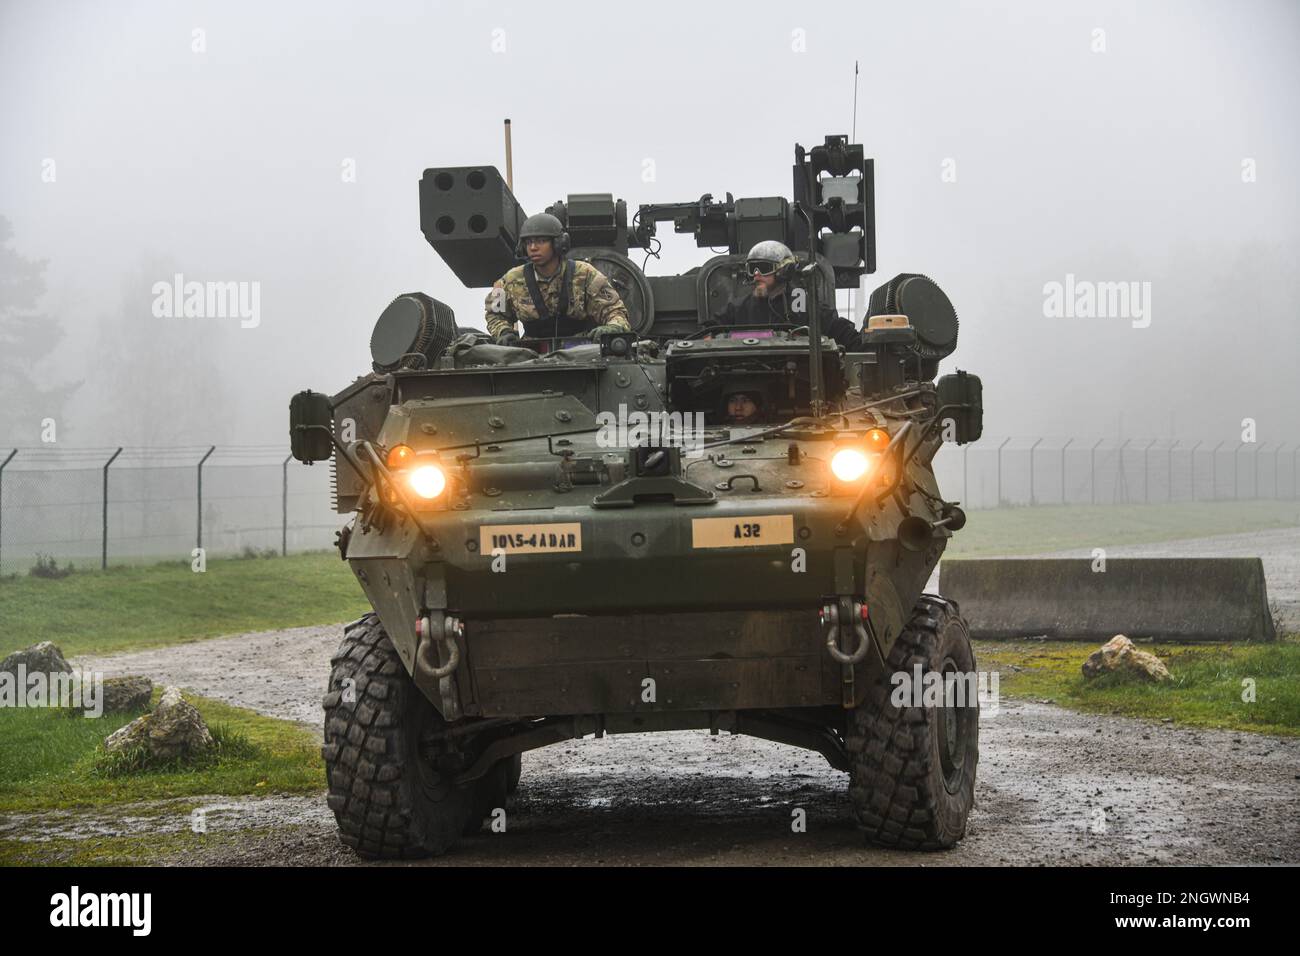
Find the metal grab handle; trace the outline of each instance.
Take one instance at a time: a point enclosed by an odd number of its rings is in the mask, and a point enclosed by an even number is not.
[[[753,491],[758,492],[762,491],[757,476],[750,474],[737,474],[729,477],[724,481],[719,482],[714,486],[719,490],[723,490],[730,491],[734,490],[733,484],[736,480],[747,479],[753,482]]]
[[[862,661],[870,648],[870,637],[860,617],[862,606],[860,602],[854,602],[855,619],[852,625],[859,639],[859,647],[851,654],[846,654],[838,648],[837,639],[840,625],[838,607],[834,605],[828,605],[822,610],[831,612],[825,616],[828,618],[826,645],[829,653],[833,659],[842,664],[853,665]]]
[[[450,617],[446,617],[441,640],[448,648],[448,663],[439,667],[433,652],[435,641],[432,635],[432,622],[429,614],[420,619],[420,635],[423,639],[418,646],[417,661],[420,669],[427,672],[434,680],[450,676],[458,667],[460,662],[460,649],[454,638],[459,622]]]

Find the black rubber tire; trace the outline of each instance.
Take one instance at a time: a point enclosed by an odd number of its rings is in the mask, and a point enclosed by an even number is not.
[[[369,614],[347,627],[335,657],[325,698],[325,742],[322,749],[329,787],[327,801],[337,820],[341,840],[361,856],[372,859],[408,859],[443,854],[461,834],[471,813],[475,788],[453,786],[449,775],[420,753],[420,738],[443,723],[442,718],[411,680],[376,615]],[[355,702],[344,701],[347,680],[354,681]]]
[[[888,847],[918,850],[951,849],[965,834],[968,815],[973,806],[978,747],[979,699],[964,707],[895,706],[891,701],[893,673],[913,674],[917,663],[923,672],[953,669],[961,673],[976,673],[967,624],[955,604],[933,595],[923,595],[914,610],[913,616],[891,649],[885,670],[872,685],[862,706],[850,715],[846,745],[852,761],[849,791],[855,817],[871,842]]]

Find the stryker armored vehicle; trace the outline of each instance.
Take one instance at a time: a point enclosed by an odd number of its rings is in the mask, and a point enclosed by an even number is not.
[[[573,194],[547,208],[565,226],[571,255],[591,262],[612,281],[627,307],[633,331],[505,346],[457,325],[449,307],[422,293],[402,294],[384,309],[372,333],[373,370],[333,396],[301,391],[290,405],[292,453],[306,463],[331,460],[336,510],[346,518],[337,543],[374,609],[346,628],[324,698],[328,798],[344,842],[367,858],[440,854],[506,805],[529,750],[591,735],[697,729],[750,735],[817,751],[847,776],[853,812],[870,841],[903,848],[941,849],[962,838],[973,797],[978,748],[978,700],[959,691],[976,671],[966,625],[956,606],[922,590],[964,513],[939,491],[931,463],[943,442],[972,442],[982,430],[981,382],[964,371],[934,379],[957,339],[957,316],[940,286],[921,274],[901,274],[871,294],[859,351],[792,324],[746,328],[718,324],[724,306],[747,289],[745,251],[762,240],[779,240],[797,252],[793,283],[816,309],[875,268],[873,163],[842,135],[808,151],[796,145],[792,196],[642,205],[628,224],[626,203],[607,194]],[[466,287],[486,287],[519,260],[523,211],[495,167],[429,168],[420,182],[421,231]],[[682,275],[649,276],[628,256],[631,249],[655,251],[657,224],[668,221],[703,247],[727,249]],[[760,409],[743,424],[727,417],[727,399],[740,391]],[[925,698],[907,683],[927,675],[945,682],[950,693]]]

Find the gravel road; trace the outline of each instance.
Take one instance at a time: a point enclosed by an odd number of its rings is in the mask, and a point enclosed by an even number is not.
[[[466,837],[446,856],[427,865],[655,864],[934,865],[993,864],[1300,864],[1300,740],[1184,728],[1152,721],[1074,713],[1042,702],[1002,700],[999,712],[982,714],[977,800],[965,841],[945,854],[918,854],[867,848],[854,828],[845,797],[847,779],[816,754],[764,741],[696,731],[586,739],[525,754],[521,791],[507,808],[506,831]],[[138,674],[321,729],[320,695],[341,628],[333,625],[249,634],[73,662],[107,674]],[[211,800],[228,808],[207,814],[208,833],[243,833],[169,860],[179,864],[348,864],[360,862],[338,842],[322,796]],[[1293,616],[1300,607],[1300,529],[1112,549],[1112,556],[1263,554],[1271,596]],[[172,830],[190,826],[189,811],[156,805],[104,814],[13,816],[0,821],[0,839]],[[806,811],[807,832],[792,832],[793,811]]]
[[[998,714],[982,717],[977,800],[964,842],[947,853],[921,854],[868,848],[854,828],[844,792],[848,777],[829,768],[820,755],[744,737],[693,732],[586,739],[526,754],[520,792],[506,808],[506,831],[463,838],[447,856],[422,865],[720,864],[782,865],[1300,864],[1300,814],[1296,814],[1300,772],[1300,740],[1179,728],[1149,721],[1078,714],[1033,701],[1002,701]],[[209,845],[168,859],[180,865],[347,865],[361,862],[339,843],[323,796],[244,799],[211,798],[206,820]],[[0,840],[177,831],[191,825],[187,803],[172,810],[155,804],[107,811],[18,816],[0,820]],[[806,833],[791,831],[796,808],[806,813]],[[238,830],[237,840],[219,838]]]

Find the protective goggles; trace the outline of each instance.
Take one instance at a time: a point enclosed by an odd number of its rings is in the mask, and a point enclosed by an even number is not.
[[[751,275],[756,273],[762,276],[767,276],[772,275],[776,272],[778,267],[777,263],[767,260],[750,260],[745,263],[746,274]]]

